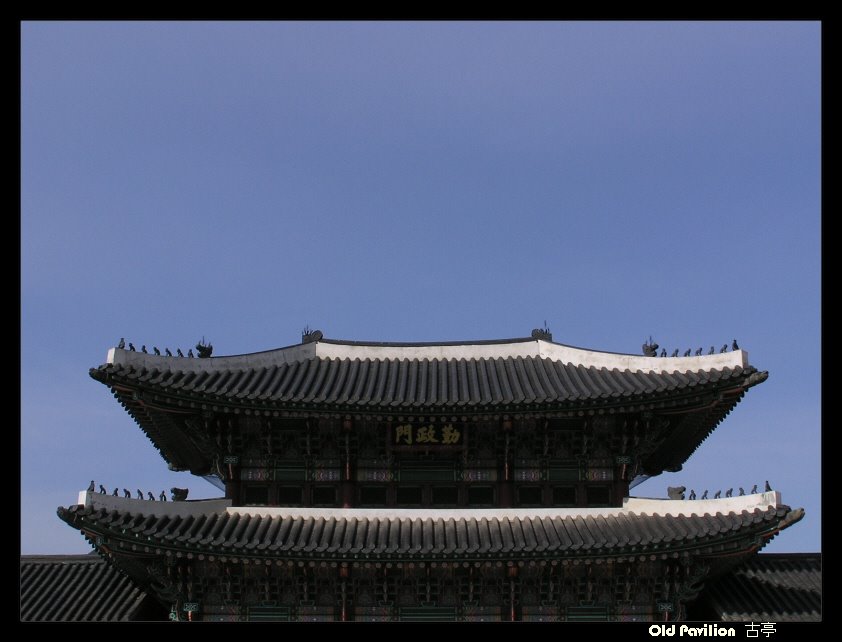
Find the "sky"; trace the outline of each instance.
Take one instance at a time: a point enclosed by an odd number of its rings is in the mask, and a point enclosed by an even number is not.
[[[87,375],[120,340],[185,351],[204,337],[219,355],[255,352],[299,343],[305,325],[333,339],[418,342],[525,337],[546,323],[558,343],[636,355],[649,335],[669,352],[738,342],[769,379],[752,390],[679,471],[652,478],[631,491],[636,496],[665,497],[667,485],[714,491],[771,483],[789,506],[806,508],[803,521],[780,534],[764,552],[820,551],[820,133],[820,23],[809,22],[176,23],[24,22],[21,30],[21,553],[89,553],[85,539],[58,519],[55,508],[72,504],[92,479],[107,486],[151,491],[188,486],[191,498],[218,496],[219,491],[202,479],[171,471],[151,443],[105,387]]]

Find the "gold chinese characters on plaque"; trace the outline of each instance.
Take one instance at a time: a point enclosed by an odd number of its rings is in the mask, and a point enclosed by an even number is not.
[[[422,448],[446,446],[463,446],[463,430],[452,423],[440,424],[413,424],[405,423],[394,426],[392,436],[392,444],[396,447],[413,447]]]

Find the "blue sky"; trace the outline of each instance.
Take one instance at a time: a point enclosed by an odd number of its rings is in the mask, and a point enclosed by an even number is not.
[[[23,554],[88,552],[85,540],[55,517],[56,506],[72,504],[89,482],[154,491],[189,486],[193,498],[219,493],[201,479],[173,472],[109,392],[86,374],[120,340],[183,351],[205,336],[220,354],[248,353],[297,343],[305,325],[331,338],[390,342],[524,337],[546,321],[558,343],[635,354],[649,334],[670,351],[738,342],[770,379],[750,392],[679,473],[655,477],[633,490],[639,496],[665,496],[667,484],[714,490],[771,482],[789,505],[806,508],[806,518],[767,546],[766,551],[820,551],[820,24],[807,22],[729,23],[34,23],[22,24],[22,177],[21,534]]]

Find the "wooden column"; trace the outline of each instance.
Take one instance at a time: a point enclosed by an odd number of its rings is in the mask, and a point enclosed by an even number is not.
[[[501,464],[500,469],[500,481],[498,484],[498,506],[505,508],[512,507],[514,503],[513,472],[512,467],[512,459],[510,445],[510,438],[512,427],[512,421],[509,417],[504,417],[501,427],[505,434],[505,439],[503,452],[500,455]]]
[[[354,486],[353,479],[356,471],[351,458],[350,449],[350,437],[353,430],[353,421],[349,418],[345,418],[342,423],[343,445],[342,477],[343,481],[341,487],[341,500],[343,508],[351,508],[354,504]]]

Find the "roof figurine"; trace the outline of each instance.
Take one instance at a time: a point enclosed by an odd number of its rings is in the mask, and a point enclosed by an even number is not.
[[[704,500],[708,499],[708,490],[706,489],[701,497],[702,500]]]
[[[153,346],[153,351],[155,355],[160,356],[161,356],[161,352],[160,351],[157,347]]]
[[[728,347],[727,342],[725,345],[724,343],[721,349],[720,348],[720,353],[726,353],[728,349]]]
[[[691,489],[689,497],[689,500],[696,500],[696,495],[695,490]]]
[[[728,498],[732,497],[733,493],[733,488],[729,488],[726,492],[725,497]]]
[[[766,480],[765,483],[765,492],[770,492],[772,491],[772,487],[770,485],[768,480]]]
[[[167,500],[167,497],[165,491],[162,490],[159,496],[159,501],[164,502],[168,501]]]
[[[117,497],[119,496],[119,488],[117,487],[115,487],[112,493],[112,496]]]
[[[124,488],[123,490],[124,496],[124,498],[131,498],[131,493],[128,489]]]
[[[178,348],[177,349],[176,353],[178,357],[183,357],[185,356],[181,350],[182,349]]]
[[[128,345],[128,349],[133,352],[135,351],[135,347],[131,341]]]
[[[99,492],[104,495],[108,493],[107,492],[104,486],[105,485],[100,484],[99,487]]]
[[[141,347],[141,352],[145,354],[148,354],[145,344],[144,343]]]
[[[137,489],[137,498],[141,500],[145,499],[144,498],[143,492],[139,489]]]
[[[742,488],[744,487],[739,487],[739,496],[745,496],[746,494],[744,489]]]
[[[666,348],[662,348],[661,352],[660,357],[664,358],[667,356],[667,352]]]
[[[689,348],[684,352],[683,356],[686,357],[692,356],[691,355],[692,350],[693,349]]]
[[[169,357],[172,357],[173,355],[169,348],[165,348],[165,355]]]
[[[736,351],[740,349],[739,347],[736,339],[734,339],[731,347],[732,351]]]
[[[697,356],[701,356],[703,351],[704,350],[700,347],[695,351],[694,355]]]
[[[191,348],[190,350],[189,348],[188,353],[188,358],[194,358],[194,354]]]
[[[124,349],[126,344],[125,343],[125,339],[123,338],[121,338],[117,346],[118,349]]]
[[[148,491],[147,495],[147,499],[150,501],[155,501],[155,498],[152,492],[150,491]]]
[[[87,489],[88,492],[95,492],[96,488],[95,481],[93,480],[92,479]]]
[[[714,495],[714,499],[719,499],[721,496],[721,490],[718,490]]]
[[[715,349],[713,345],[712,345],[709,350],[708,354],[711,355],[715,354]]]
[[[679,355],[679,350],[680,349],[676,348],[671,355],[671,357],[678,357]]]
[[[756,494],[758,490],[758,485],[756,484],[754,484],[751,489],[750,494]]]

